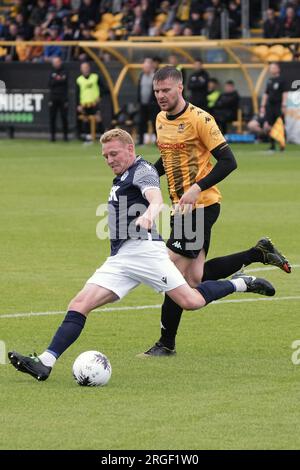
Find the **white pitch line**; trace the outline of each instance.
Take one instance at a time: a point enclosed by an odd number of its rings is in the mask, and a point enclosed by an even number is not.
[[[236,303],[252,302],[267,301],[281,301],[296,300],[300,300],[300,296],[286,296],[282,297],[264,297],[254,298],[234,299],[230,299],[214,301],[213,304]],[[66,313],[66,311],[51,311],[47,312],[38,312],[22,313],[6,314],[0,315],[0,319],[7,318],[22,318],[42,316],[60,315]],[[100,309],[93,310],[97,312],[125,311],[158,309],[161,308],[161,304],[154,305],[131,306],[123,307],[111,307]]]

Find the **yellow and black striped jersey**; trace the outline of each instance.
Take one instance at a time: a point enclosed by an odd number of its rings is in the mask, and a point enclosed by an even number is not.
[[[156,120],[157,142],[160,152],[168,182],[169,192],[172,202],[177,203],[181,197],[193,184],[206,176],[211,170],[213,166],[210,160],[212,150],[225,141],[225,139],[218,127],[213,117],[205,111],[191,104],[187,104],[187,106],[183,112],[176,116],[168,115],[163,110],[159,113]],[[210,188],[201,192],[195,206],[201,205],[208,206],[221,201],[221,195],[216,185]]]

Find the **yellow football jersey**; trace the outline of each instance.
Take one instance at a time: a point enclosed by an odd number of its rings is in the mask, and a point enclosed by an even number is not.
[[[161,111],[158,115],[156,121],[157,139],[157,143],[162,159],[168,183],[170,197],[173,203],[177,203],[183,194],[195,183],[207,175],[211,170],[213,166],[210,160],[211,156],[210,151],[226,141],[218,127],[213,117],[208,113],[192,104],[188,104],[186,109],[178,116],[167,116],[167,112]],[[216,185],[200,193],[199,198],[195,206],[203,205],[208,206],[221,201],[221,195]]]

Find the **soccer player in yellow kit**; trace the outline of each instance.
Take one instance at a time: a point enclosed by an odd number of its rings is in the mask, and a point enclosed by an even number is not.
[[[286,258],[279,252],[268,238],[261,238],[255,246],[245,251],[218,258],[205,262],[209,248],[212,227],[219,215],[221,195],[216,185],[237,168],[235,157],[212,116],[205,111],[184,100],[182,73],[170,65],[157,70],[153,80],[154,91],[161,110],[156,119],[157,143],[161,156],[155,165],[160,176],[166,174],[170,196],[174,209],[171,215],[171,233],[167,245],[171,259],[182,273],[189,284],[194,287],[201,281],[223,279],[254,262],[274,265],[289,273],[291,268]],[[162,356],[175,354],[175,338],[183,310],[166,295],[161,316],[161,338],[141,356]],[[210,160],[212,155],[218,162],[213,166]]]

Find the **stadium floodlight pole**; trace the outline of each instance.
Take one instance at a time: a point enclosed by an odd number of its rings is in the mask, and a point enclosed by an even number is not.
[[[227,8],[223,8],[221,14],[221,38],[224,39],[228,39],[229,37],[229,17]]]
[[[262,20],[263,21],[267,20],[266,19],[266,13],[270,6],[270,4],[269,0],[262,0],[261,4]]]
[[[243,0],[241,3],[242,23],[242,37],[244,38],[248,38],[250,37],[249,20],[249,0]]]

